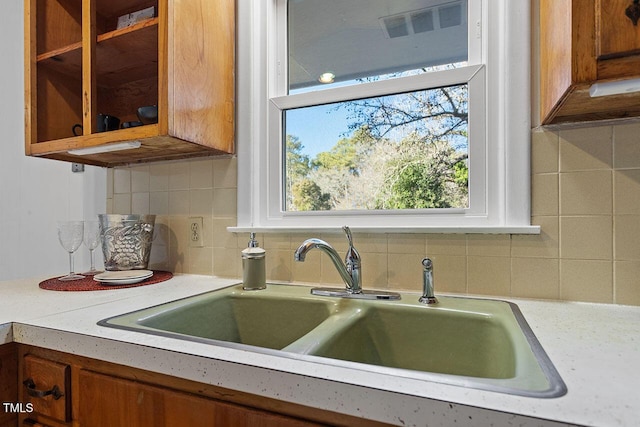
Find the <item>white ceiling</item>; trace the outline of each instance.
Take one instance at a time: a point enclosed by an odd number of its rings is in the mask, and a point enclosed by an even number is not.
[[[351,80],[355,78],[467,60],[467,36],[466,13],[462,14],[462,25],[438,29],[438,11],[433,11],[435,30],[390,39],[381,18],[417,11],[461,3],[466,12],[466,0],[289,0],[290,33],[289,58],[289,68],[290,88],[295,89],[318,84],[317,79],[323,72],[332,71],[336,76],[336,81]]]

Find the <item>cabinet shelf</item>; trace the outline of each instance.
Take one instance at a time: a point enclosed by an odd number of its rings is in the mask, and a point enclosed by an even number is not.
[[[71,55],[76,56],[80,59],[81,55],[82,42],[77,42],[64,47],[59,48],[39,55],[37,55],[37,63],[45,62],[51,60],[54,62],[64,62],[66,58],[64,57],[67,55]],[[78,65],[81,63],[81,60],[77,61]]]
[[[97,82],[99,86],[114,87],[127,82],[152,77],[158,78],[158,18],[153,18],[128,27],[100,35],[97,39],[96,54],[96,60]]]
[[[100,86],[111,87],[118,86],[124,83],[157,75],[158,17],[145,20],[128,27],[116,30],[97,36],[96,55],[97,82]],[[82,65],[82,41],[38,55],[37,62],[68,76],[76,78],[81,75]]]

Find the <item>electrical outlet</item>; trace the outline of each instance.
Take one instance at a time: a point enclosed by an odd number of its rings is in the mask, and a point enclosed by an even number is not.
[[[202,236],[203,228],[203,217],[189,217],[189,247],[204,247],[203,240],[203,234]]]

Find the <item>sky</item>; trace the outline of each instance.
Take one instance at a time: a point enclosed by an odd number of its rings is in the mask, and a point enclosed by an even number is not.
[[[315,157],[319,152],[328,151],[334,146],[339,139],[352,135],[348,128],[348,121],[347,117],[349,113],[346,109],[342,108],[335,110],[335,104],[329,104],[327,105],[309,107],[293,110],[288,110],[286,114],[286,134],[296,136],[300,140],[304,147],[304,152],[311,158]]]

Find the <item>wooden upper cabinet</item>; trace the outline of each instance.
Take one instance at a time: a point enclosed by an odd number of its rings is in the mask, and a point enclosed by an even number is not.
[[[542,124],[554,124],[635,117],[640,116],[640,92],[618,95],[591,97],[588,91],[593,83],[640,78],[640,21],[636,27],[624,11],[633,4],[633,0],[540,0],[540,68],[541,72],[540,101]]]
[[[25,0],[25,97],[26,155],[111,167],[138,162],[234,153],[235,79],[235,0]],[[91,154],[72,154],[74,150],[128,141],[140,142],[140,148]],[[123,129],[122,123],[138,121],[138,107],[157,106],[158,122]],[[103,131],[97,126],[98,115],[116,116],[121,124],[115,130]],[[118,18],[153,7],[153,14],[128,25],[120,24]]]

